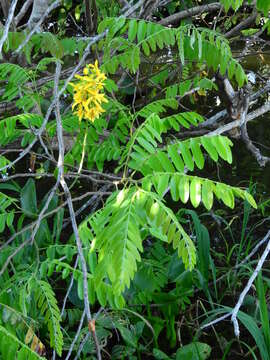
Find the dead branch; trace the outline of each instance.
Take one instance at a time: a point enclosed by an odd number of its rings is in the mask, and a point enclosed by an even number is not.
[[[262,155],[259,149],[254,145],[250,139],[248,134],[246,122],[241,127],[241,136],[243,140],[246,145],[247,149],[251,152],[256,159],[258,163],[261,167],[264,167],[270,160],[270,158]]]

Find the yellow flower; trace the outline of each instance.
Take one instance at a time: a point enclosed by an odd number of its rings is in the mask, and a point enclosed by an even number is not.
[[[83,76],[75,75],[75,77],[79,80],[76,84],[72,84],[74,91],[72,110],[77,114],[80,122],[84,118],[89,120],[93,122],[105,111],[102,107],[102,103],[108,102],[105,96],[102,92],[106,78],[105,74],[101,72],[98,66],[98,62],[96,60],[94,64],[90,64],[86,66],[83,70]]]

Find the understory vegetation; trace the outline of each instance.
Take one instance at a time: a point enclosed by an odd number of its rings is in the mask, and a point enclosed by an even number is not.
[[[270,146],[269,140],[270,42],[269,0],[246,1],[240,0],[201,1],[155,0],[75,0],[1,0],[0,5],[0,348],[0,360],[61,359],[155,359],[162,360],[247,359],[270,359],[269,289],[270,283],[268,254],[270,250],[269,208],[270,201],[269,174]]]

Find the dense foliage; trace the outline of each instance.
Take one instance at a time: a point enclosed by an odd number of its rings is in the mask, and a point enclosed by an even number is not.
[[[237,359],[237,352],[265,360],[270,358],[270,331],[266,298],[269,285],[267,273],[260,272],[255,281],[254,296],[247,305],[251,310],[237,313],[238,319],[251,335],[250,339],[236,343],[231,333],[221,335],[214,329],[218,342],[217,348],[201,327],[220,315],[231,312],[241,291],[257,263],[252,258],[255,241],[261,240],[252,232],[267,219],[268,201],[250,180],[252,174],[247,171],[244,185],[233,180],[235,149],[241,140],[231,140],[232,130],[239,129],[253,155],[267,165],[268,158],[256,153],[246,136],[246,119],[251,93],[247,72],[232,50],[229,38],[225,33],[233,30],[237,22],[245,21],[255,13],[254,24],[246,22],[235,36],[258,36],[262,42],[268,40],[270,1],[249,2],[221,0],[212,11],[211,4],[197,13],[192,13],[196,7],[206,5],[195,1],[101,1],[45,1],[46,6],[37,21],[33,14],[40,1],[29,2],[25,13],[18,19],[25,5],[20,2],[2,2],[3,25],[0,29],[0,113],[1,145],[0,166],[0,359],[143,359]],[[209,118],[217,112],[217,95],[226,109],[224,123],[209,124]],[[219,172],[220,167],[232,175],[223,180]],[[170,26],[166,21],[182,13]],[[255,214],[255,221],[249,224],[251,214]],[[188,8],[192,16],[182,14]],[[209,102],[210,114],[204,110]],[[218,80],[224,81],[222,90]]]

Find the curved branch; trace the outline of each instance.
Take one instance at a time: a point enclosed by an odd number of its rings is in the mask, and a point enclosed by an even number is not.
[[[257,15],[257,11],[255,10],[250,16],[241,22],[229,31],[223,35],[227,38],[230,38],[234,36],[234,35],[238,35],[241,30],[246,28],[250,26],[256,19]]]

